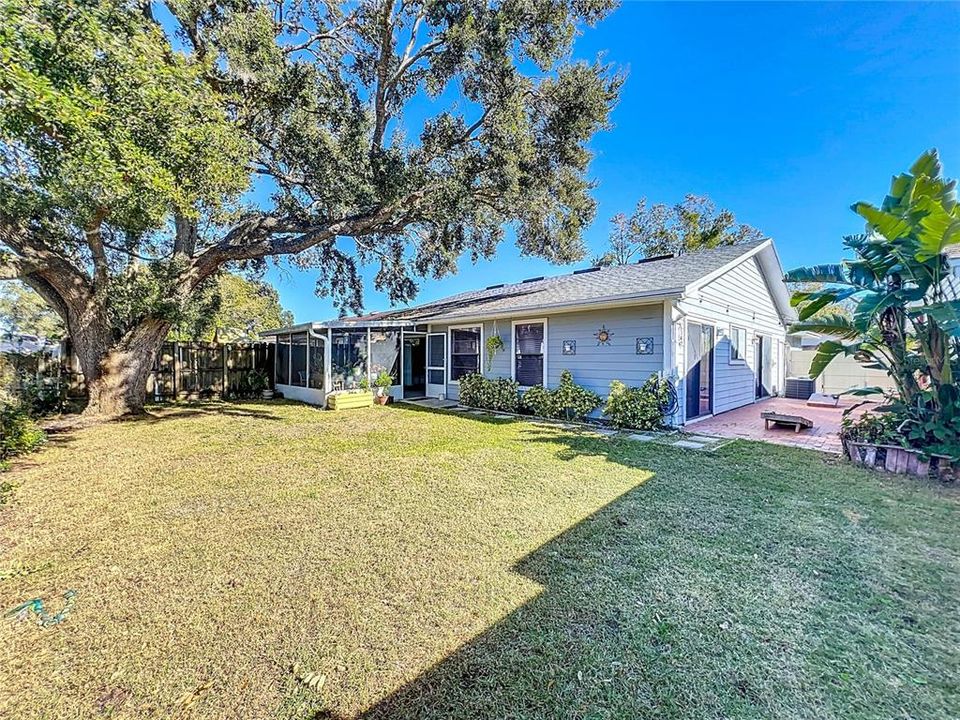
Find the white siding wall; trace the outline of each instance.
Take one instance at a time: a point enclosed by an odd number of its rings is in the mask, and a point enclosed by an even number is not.
[[[756,399],[757,355],[757,336],[762,335],[769,339],[770,354],[775,364],[772,375],[775,380],[773,392],[782,392],[785,357],[783,347],[785,329],[780,319],[768,288],[755,259],[749,258],[742,263],[706,285],[696,294],[680,302],[679,307],[691,322],[701,322],[715,327],[714,414],[752,403]],[[745,362],[731,361],[731,330],[733,326],[747,329],[747,346],[745,350]]]

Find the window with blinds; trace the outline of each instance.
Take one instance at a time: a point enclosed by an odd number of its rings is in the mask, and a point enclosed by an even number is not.
[[[522,323],[514,325],[514,365],[515,380],[522,386],[527,387],[544,384],[544,322]]]
[[[450,375],[451,381],[457,381],[464,375],[479,372],[480,364],[480,339],[481,331],[479,327],[451,329],[451,362]]]

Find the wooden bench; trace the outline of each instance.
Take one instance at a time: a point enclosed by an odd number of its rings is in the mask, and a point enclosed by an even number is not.
[[[796,433],[799,433],[801,429],[808,429],[813,427],[813,422],[806,418],[796,415],[790,415],[773,411],[766,411],[761,413],[761,418],[765,420],[765,428],[769,431],[771,423],[778,425],[793,426]]]

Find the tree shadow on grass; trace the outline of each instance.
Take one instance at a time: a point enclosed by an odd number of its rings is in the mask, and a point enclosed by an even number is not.
[[[611,718],[766,717],[801,711],[817,694],[797,693],[794,664],[803,666],[802,635],[795,634],[802,623],[794,612],[805,582],[796,580],[794,568],[758,563],[758,551],[791,557],[797,546],[820,546],[788,516],[771,516],[761,520],[739,502],[752,492],[733,482],[716,481],[730,464],[715,453],[696,453],[698,461],[691,467],[689,450],[531,424],[520,432],[523,441],[551,445],[560,459],[571,461],[588,456],[652,473],[649,478],[517,562],[513,570],[543,586],[539,594],[360,715],[369,720],[516,718]],[[822,560],[842,564],[845,579],[869,575],[854,553],[828,550]],[[479,422],[508,422],[468,415]]]
[[[698,680],[699,671],[683,665],[696,659],[677,657],[675,644],[681,640],[670,608],[661,607],[654,593],[660,564],[670,562],[666,556],[652,558],[647,551],[657,524],[649,519],[646,483],[631,490],[519,561],[513,569],[543,586],[543,592],[363,714],[367,719],[484,718],[623,718],[652,717],[661,714],[684,717],[678,706],[685,686]],[[728,710],[750,703],[748,684],[731,674],[728,688]],[[595,446],[571,437],[572,452],[595,452]]]

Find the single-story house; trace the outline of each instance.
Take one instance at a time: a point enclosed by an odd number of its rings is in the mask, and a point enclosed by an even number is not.
[[[534,277],[515,283],[494,285],[413,307],[330,321],[305,323],[263,333],[276,342],[275,386],[287,397],[323,405],[329,392],[350,388],[386,369],[395,380],[390,392],[395,399],[434,398],[458,399],[460,377],[479,371],[490,377],[511,377],[525,387],[541,384],[555,387],[564,368],[571,371],[575,381],[605,397],[612,379],[639,386],[654,372],[674,382],[680,402],[670,422],[679,425],[754,402],[757,398],[779,394],[784,384],[786,328],[794,317],[774,243],[766,241],[643,260],[629,265],[587,268],[552,277]],[[488,338],[499,336],[503,348],[488,355]]]

